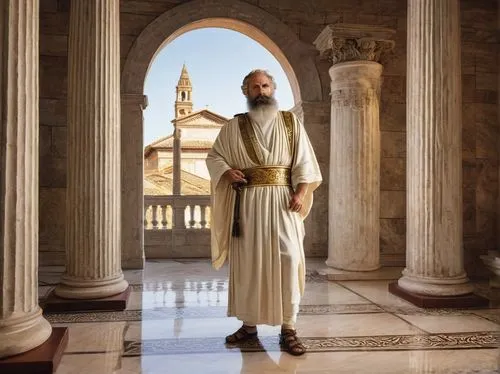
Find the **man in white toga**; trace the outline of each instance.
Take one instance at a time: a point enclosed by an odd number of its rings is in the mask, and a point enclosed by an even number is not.
[[[309,212],[313,199],[313,192],[323,180],[313,149],[303,126],[293,113],[279,111],[274,95],[276,85],[272,76],[264,70],[254,70],[243,79],[242,90],[247,99],[249,113],[237,115],[222,129],[206,159],[212,182],[212,261],[215,268],[220,268],[228,257],[229,263],[229,291],[228,316],[234,316],[243,322],[242,327],[226,338],[226,343],[236,343],[257,337],[257,324],[281,325],[280,344],[289,354],[300,355],[307,351],[297,336],[295,327],[300,301],[305,285],[305,259],[303,246],[304,230],[303,220]]]

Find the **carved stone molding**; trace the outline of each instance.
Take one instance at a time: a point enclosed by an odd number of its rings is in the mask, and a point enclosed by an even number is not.
[[[328,25],[320,34],[314,42],[314,44],[319,51],[322,58],[330,61],[334,64],[350,61],[358,61],[363,60],[367,61],[380,62],[381,56],[392,51],[395,45],[395,43],[392,37],[395,31],[391,29],[364,25],[339,24]]]
[[[364,107],[370,106],[378,101],[378,89],[370,89],[370,88],[362,90],[358,88],[352,88],[350,89],[341,89],[332,91],[331,96],[331,102],[332,106],[339,107],[350,107],[353,109],[360,109]]]

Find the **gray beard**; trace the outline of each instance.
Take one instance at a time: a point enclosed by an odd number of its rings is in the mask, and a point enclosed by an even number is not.
[[[278,104],[275,98],[271,96],[272,97],[265,97],[264,100],[250,100],[249,98],[247,102],[249,111],[249,116],[257,123],[261,125],[265,125],[275,118],[278,111]],[[258,102],[263,101],[265,102]]]
[[[249,111],[249,115],[256,123],[260,125],[264,125],[268,123],[273,120],[276,116],[278,111],[277,105],[262,105]]]

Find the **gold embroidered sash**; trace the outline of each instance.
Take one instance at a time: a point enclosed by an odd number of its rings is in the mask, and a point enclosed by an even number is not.
[[[287,137],[290,151],[293,157],[294,153],[294,142],[293,123],[294,125],[293,117],[292,113],[288,111],[281,111],[281,113],[283,117],[285,125],[285,130],[287,134]]]
[[[258,165],[263,165],[263,155],[257,141],[256,135],[253,127],[251,124],[248,114],[238,115],[238,122],[240,131],[245,148],[248,155],[253,162]],[[285,111],[280,111],[284,121],[287,138],[291,154],[294,155],[294,133],[293,129],[294,125],[293,116],[291,112]]]
[[[247,153],[250,158],[254,163],[258,164],[262,164],[263,158],[257,143],[256,135],[253,127],[247,114],[243,114],[238,116],[238,120],[240,132]]]
[[[240,187],[244,188],[260,186],[291,186],[291,169],[287,167],[279,166],[264,166],[260,167],[249,168],[241,171],[245,174],[245,179],[247,179],[248,183]]]

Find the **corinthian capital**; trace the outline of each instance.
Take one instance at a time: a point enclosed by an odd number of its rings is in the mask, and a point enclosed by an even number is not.
[[[392,37],[395,31],[391,29],[364,25],[344,24],[336,24],[332,25],[328,25],[320,34],[313,43],[320,52],[322,58],[330,60],[334,64],[349,61],[357,61],[361,60],[379,62],[381,57],[385,53],[390,52],[394,47],[395,43]]]

